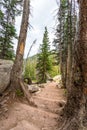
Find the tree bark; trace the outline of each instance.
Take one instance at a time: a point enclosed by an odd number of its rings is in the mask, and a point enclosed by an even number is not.
[[[60,130],[86,130],[87,126],[87,0],[79,0],[79,6],[80,10],[79,15],[80,20],[79,25],[79,31],[78,42],[76,41],[74,48],[74,67],[72,83],[71,90],[68,94],[67,101],[67,102],[64,109],[62,117],[62,127],[61,125]]]
[[[22,19],[20,33],[18,43],[17,49],[16,56],[13,67],[11,73],[11,87],[13,87],[15,89],[19,89],[20,88],[20,84],[19,83],[20,79],[22,79],[22,74],[23,60],[25,46],[27,33],[28,28],[28,24],[30,9],[29,10],[30,6],[30,0],[24,0],[23,11]]]
[[[69,1],[69,0],[68,1],[68,40],[67,53],[67,72],[66,85],[67,90],[70,91],[71,83],[71,79],[72,65],[72,0]]]
[[[80,33],[79,38],[80,47],[79,52],[80,56],[79,60],[80,59],[79,63],[81,67],[83,80],[83,86],[82,84],[83,89],[83,93],[84,105],[85,110],[84,111],[83,124],[84,122],[83,126],[84,124],[86,128],[87,126],[87,0],[79,0],[80,8],[80,31],[79,29]]]
[[[65,41],[62,41],[62,33],[64,33],[64,26],[61,25],[64,24],[64,18],[62,18],[62,16],[64,12],[64,10],[62,8],[62,1],[60,0],[60,5],[59,14],[60,20],[59,18],[60,26],[59,28],[60,30],[59,38],[60,36],[59,43],[59,49],[60,63],[60,69],[61,77],[63,88],[67,87],[66,86],[65,80],[64,69],[64,64],[65,66],[64,62],[64,58],[63,55],[64,57],[63,52],[63,42]]]

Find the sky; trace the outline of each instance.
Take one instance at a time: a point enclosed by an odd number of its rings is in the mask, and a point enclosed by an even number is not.
[[[37,53],[38,53],[40,43],[41,45],[42,43],[43,35],[45,26],[47,26],[49,34],[49,39],[51,43],[51,47],[52,46],[52,42],[54,37],[54,29],[53,29],[55,25],[55,20],[56,22],[55,16],[57,12],[58,4],[57,6],[56,0],[31,0],[31,15],[29,17],[29,22],[32,27],[30,28],[32,29],[28,29],[28,31],[26,43],[25,52],[24,57],[26,58],[28,51],[32,43],[36,38],[37,40],[37,41],[35,45],[33,47],[31,51],[30,56],[35,55]],[[16,17],[16,21],[15,25],[17,30],[17,34],[19,35],[20,26],[21,22],[21,16],[17,16],[19,17]],[[14,47],[16,51],[17,44],[17,40],[15,40],[15,45]]]

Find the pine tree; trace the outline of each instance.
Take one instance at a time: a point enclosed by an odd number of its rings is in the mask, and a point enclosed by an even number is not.
[[[16,30],[14,24],[15,16],[19,15],[21,10],[20,6],[18,6],[22,0],[19,1],[19,2],[16,0],[1,0],[0,3],[0,9],[1,7],[0,16],[0,58],[5,59],[13,59],[14,55],[13,46],[14,42],[13,44],[13,38],[14,38],[18,37],[16,35]]]
[[[71,85],[70,81],[71,83],[72,66],[72,48],[74,41],[75,37],[76,19],[76,14],[75,9],[76,9],[75,5],[75,1],[69,0],[60,0],[60,5],[57,16],[57,20],[56,35],[55,33],[56,37],[54,40],[54,45],[55,47],[57,60],[59,61],[61,74],[62,80],[63,85],[64,87],[71,86]]]
[[[37,62],[37,68],[36,66],[37,70],[37,74],[39,82],[46,82],[47,78],[47,75],[48,73],[51,69],[51,62],[49,58],[50,52],[50,48],[48,34],[47,27],[45,27],[45,30],[43,38],[43,42],[40,46],[40,51],[38,55]]]

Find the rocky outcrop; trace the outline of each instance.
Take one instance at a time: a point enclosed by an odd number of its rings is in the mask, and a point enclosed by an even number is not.
[[[10,74],[13,64],[13,62],[8,60],[4,60],[0,59],[0,94],[4,92],[4,91],[7,87],[9,85],[10,79]]]

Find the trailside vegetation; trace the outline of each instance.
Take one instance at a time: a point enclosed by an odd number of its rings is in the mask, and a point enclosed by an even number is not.
[[[17,38],[17,36],[15,26],[15,17],[18,15],[20,15],[22,8],[21,10],[21,6],[22,0],[18,1],[19,0],[0,0],[0,58],[2,59],[6,59],[13,60],[14,56],[14,51],[13,47],[14,45],[13,38]]]

